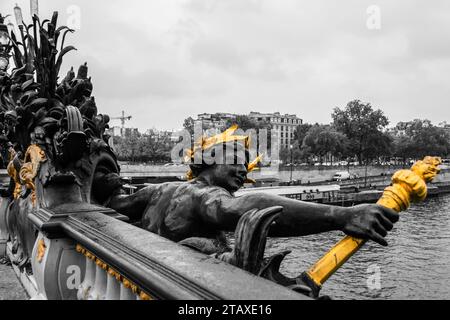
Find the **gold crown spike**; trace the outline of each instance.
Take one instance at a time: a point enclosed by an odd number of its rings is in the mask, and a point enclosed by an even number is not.
[[[257,169],[258,164],[262,161],[263,155],[260,155],[256,158],[250,163],[249,163],[247,168],[249,173]]]

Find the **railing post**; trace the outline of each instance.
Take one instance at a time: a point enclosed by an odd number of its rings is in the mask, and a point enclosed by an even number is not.
[[[99,210],[105,214],[120,217],[115,211],[83,202],[79,186],[73,181],[69,183],[59,183],[50,184],[45,187],[38,184],[39,206],[29,212],[28,218],[40,232],[33,248],[32,261],[32,267],[39,293],[37,298],[53,300],[96,299],[104,299],[106,292],[106,284],[107,280],[105,271],[95,264],[96,260],[94,256],[86,256],[77,251],[77,243],[65,234],[62,228],[63,223],[72,216],[81,213],[98,212]]]
[[[107,277],[107,284],[106,295],[105,299],[108,300],[119,300],[120,298],[120,291],[121,291],[120,287],[120,283],[113,274],[112,274],[108,272]]]
[[[95,279],[95,273],[96,267],[95,263],[93,259],[93,255],[92,257],[85,256],[86,269],[84,279],[80,286],[78,290],[77,296],[78,300],[88,300],[88,297],[93,287]]]
[[[136,294],[133,293],[131,289],[126,287],[122,282],[120,285],[120,300],[136,300],[137,297]]]
[[[93,289],[90,293],[88,299],[91,300],[105,300],[106,295],[107,283],[107,276],[106,267],[104,267],[102,262],[98,260],[96,261],[95,272],[95,279]]]
[[[31,297],[35,299],[60,300],[72,300],[77,299],[77,294],[82,278],[85,273],[85,264],[84,257],[80,255],[76,252],[74,243],[69,239],[50,239],[40,232],[38,236],[33,250],[31,263],[38,290],[38,297]]]
[[[8,239],[7,223],[6,218],[7,209],[10,203],[10,199],[1,197],[0,200],[0,259],[6,257],[6,246]]]

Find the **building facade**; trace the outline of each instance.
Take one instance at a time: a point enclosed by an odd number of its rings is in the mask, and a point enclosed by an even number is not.
[[[251,112],[246,116],[258,122],[263,122],[267,123],[271,126],[272,134],[275,133],[278,140],[278,144],[280,148],[288,148],[294,141],[294,137],[297,126],[303,124],[303,120],[294,115],[286,114],[283,115],[278,112],[274,113],[267,113]],[[233,120],[237,118],[237,114],[225,113],[216,113],[212,114],[208,113],[202,113],[204,114],[199,114],[197,120],[194,120],[196,124],[201,124],[204,130],[214,130],[218,132],[225,130],[229,120]]]
[[[164,130],[159,130],[155,128],[153,129],[148,129],[144,134],[144,136],[148,136],[154,138],[156,142],[157,141],[167,141],[171,143],[175,143],[179,141],[179,137],[178,133],[174,131]]]
[[[278,138],[278,145],[282,148],[289,148],[294,141],[294,136],[298,126],[303,124],[303,120],[294,115],[287,114],[283,115],[278,112],[274,113],[268,113],[250,112],[249,117],[258,121],[265,121],[271,125],[272,133],[276,134]]]
[[[132,136],[139,135],[139,132],[137,128],[123,128],[118,126],[114,126],[109,129],[109,135],[113,137],[128,137]]]
[[[194,121],[201,124],[203,129],[217,129],[221,131],[226,127],[227,121],[236,119],[236,115],[235,114],[225,113],[216,113],[212,114],[208,113],[198,114],[198,119]]]

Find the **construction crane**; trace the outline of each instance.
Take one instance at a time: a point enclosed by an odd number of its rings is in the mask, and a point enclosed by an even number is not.
[[[126,121],[130,121],[132,118],[132,116],[125,116],[125,111],[122,111],[122,116],[120,117],[113,117],[109,119],[112,120],[120,120],[121,122],[121,135],[124,136],[125,130],[125,123]]]

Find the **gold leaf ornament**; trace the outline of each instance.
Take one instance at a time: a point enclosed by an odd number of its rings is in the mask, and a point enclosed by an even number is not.
[[[38,262],[41,263],[45,255],[46,247],[44,239],[40,238],[37,245],[37,255],[36,257]]]

